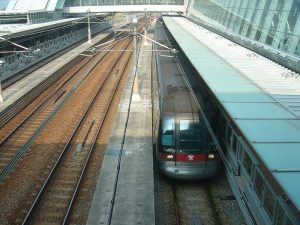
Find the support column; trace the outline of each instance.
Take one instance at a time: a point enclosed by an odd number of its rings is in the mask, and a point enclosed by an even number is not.
[[[235,0],[230,0],[229,5],[228,5],[226,14],[224,19],[224,23],[223,23],[226,28],[228,28],[229,21],[231,17],[233,7]]]
[[[131,21],[133,32],[133,61],[134,59],[133,66],[133,71],[135,75],[137,68],[137,41],[136,37],[137,33],[136,32],[137,22],[137,18],[133,17],[135,18],[132,18],[132,23]]]
[[[1,77],[0,75],[0,102],[4,102],[4,96],[2,94],[2,84],[1,81],[2,83]],[[0,61],[0,67],[3,67],[1,66],[5,67],[5,63],[6,63],[4,59],[3,59],[1,60]],[[5,70],[4,70],[2,71],[7,71]]]
[[[237,26],[236,24],[234,28],[234,33],[239,34],[241,29],[241,27],[244,23],[243,20],[245,19],[247,7],[249,5],[249,1],[253,1],[251,0],[243,0],[240,6],[240,9],[238,14],[241,19],[241,23]]]
[[[276,12],[277,4],[278,4],[278,0],[272,0],[269,8],[268,11],[266,18],[264,18],[265,21],[263,25],[264,29],[261,36],[259,41],[264,44],[266,43],[267,37],[270,31],[271,26],[273,19],[273,17]]]
[[[30,24],[31,23],[30,19],[30,15],[31,14],[27,13],[27,24]]]
[[[210,5],[210,10],[211,20],[212,18],[215,22],[216,20],[215,19],[217,12],[217,7],[218,7],[216,3],[212,2],[210,2],[211,6]]]
[[[297,45],[300,39],[300,37],[297,35],[293,35],[295,34],[299,34],[300,32],[300,16],[298,16],[297,21],[295,25],[294,30],[291,32],[293,32],[290,38],[289,39],[287,49],[288,52],[294,54],[296,50]]]
[[[253,27],[250,34],[250,39],[255,40],[256,33],[260,30],[261,30],[260,25],[261,19],[265,19],[263,18],[262,17],[262,16],[266,6],[267,0],[261,0],[259,6],[258,4],[258,9],[260,10],[256,10],[255,16],[253,22],[252,21]]]
[[[224,21],[226,17],[229,5],[231,0],[225,0],[223,4],[222,10],[223,8],[221,16],[219,18],[219,22],[220,24],[224,24]]]
[[[238,26],[239,20],[239,18],[238,13],[241,6],[241,2],[244,0],[235,0],[235,3],[232,10],[233,16],[232,16],[230,21],[229,22],[228,28],[232,31],[234,30],[235,26]]]
[[[90,9],[87,10],[88,18],[88,43],[91,43],[91,32],[90,17]]]
[[[0,102],[4,102],[4,98],[2,94],[2,89],[1,78],[0,81]]]
[[[283,4],[282,12],[280,12],[281,16],[278,24],[277,29],[275,32],[275,36],[273,42],[272,41],[272,46],[275,48],[282,49],[283,47],[283,43],[280,46],[280,42],[283,42],[284,38],[285,34],[284,32],[285,32],[286,23],[288,18],[289,12],[290,14],[292,3],[293,5],[293,0],[285,0]]]
[[[198,11],[199,10],[195,9],[195,5],[194,0],[190,0],[188,3],[186,13],[190,16],[191,9],[192,11],[193,9],[197,11],[198,13]]]
[[[148,45],[147,39],[148,38],[144,38],[144,45]],[[144,33],[145,37],[147,37],[147,27],[145,27],[145,29]]]
[[[189,11],[191,6],[193,5],[192,2],[194,0],[184,0],[185,9],[185,13],[188,14],[188,10]],[[149,6],[150,4],[150,0],[149,1]]]
[[[255,4],[256,6],[256,0],[251,0],[249,6],[248,4],[247,10],[245,16],[245,23],[242,30],[241,35],[244,37],[246,37],[248,29],[251,24],[251,21],[252,17],[256,10],[254,9],[256,9]]]

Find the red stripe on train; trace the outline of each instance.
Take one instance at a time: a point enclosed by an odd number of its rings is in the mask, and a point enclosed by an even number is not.
[[[205,161],[207,156],[205,155],[207,154],[177,154],[176,157],[176,161],[188,162],[197,161]]]
[[[188,162],[197,161],[206,161],[204,160],[211,161],[218,160],[218,155],[216,154],[186,154],[182,153],[174,154],[160,153],[159,156],[160,160],[171,161],[175,161],[175,157],[176,157],[176,161]]]

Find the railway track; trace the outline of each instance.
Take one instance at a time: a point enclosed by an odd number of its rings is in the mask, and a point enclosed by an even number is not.
[[[70,211],[80,184],[84,174],[97,138],[117,88],[126,66],[118,66],[118,64],[125,64],[127,65],[130,59],[130,55],[128,54],[124,57],[120,56],[118,61],[126,61],[124,62],[117,62],[112,69],[111,73],[107,73],[104,81],[99,86],[96,94],[80,120],[68,141],[46,180],[41,189],[22,224],[40,224],[45,223],[66,224]],[[121,72],[120,68],[124,68]],[[85,126],[84,124],[89,124]]]
[[[173,180],[162,176],[156,170],[155,175],[155,193],[156,215],[156,223],[164,225],[225,225],[229,224],[234,225],[246,225],[244,219],[227,181],[225,174],[221,173],[215,178],[208,180],[193,181]]]
[[[103,59],[103,55],[99,54],[92,59],[82,60],[80,64],[76,65],[75,69],[69,73],[66,74],[63,78],[59,80],[60,83],[53,89],[47,91],[47,96],[41,100],[37,100],[36,104],[32,109],[32,111],[22,117],[18,118],[18,121],[14,127],[9,126],[1,129],[0,134],[3,137],[0,141],[0,182],[2,182],[30,147],[34,140],[51,120],[63,105],[85,79],[96,65]]]
[[[44,117],[37,122],[31,117],[33,122],[17,122],[20,124],[43,124],[50,114],[55,111],[55,112],[40,131],[30,143],[26,152],[26,157],[20,157],[14,165],[15,169],[10,171],[9,175],[4,181],[0,187],[0,194],[5,197],[1,199],[0,224],[25,224],[44,223],[49,219],[58,220],[60,224],[63,218],[69,218],[63,212],[70,212],[71,206],[73,201],[80,186],[81,178],[84,173],[84,168],[86,168],[104,119],[107,114],[108,105],[112,98],[116,89],[106,84],[108,80],[114,81],[115,85],[119,83],[124,70],[124,65],[128,65],[129,58],[132,53],[129,50],[124,52],[111,52],[106,54],[100,64],[95,65],[89,72],[86,71],[87,76],[81,76],[75,85],[70,85],[68,89],[62,87],[59,92],[52,91],[54,97],[44,102],[50,102],[54,107],[44,120]],[[125,49],[130,46],[128,42],[114,45],[118,49]],[[35,103],[37,111],[48,108]],[[25,133],[32,133],[33,129],[24,128]],[[94,96],[96,102],[100,102],[92,104],[91,96]],[[17,132],[23,132],[11,130],[11,134],[16,136]],[[9,140],[4,140],[3,143],[9,143]],[[24,137],[26,143],[30,140]],[[41,203],[50,203],[47,205],[41,205]],[[28,219],[23,221],[24,216]],[[103,99],[107,99],[105,104]],[[20,146],[25,146],[21,142]],[[32,202],[36,203],[31,206]],[[14,153],[10,155],[18,155]],[[53,209],[52,214],[50,209]],[[48,186],[50,184],[55,186]]]
[[[180,181],[166,180],[164,185],[166,185],[164,188],[163,200],[162,204],[165,206],[159,206],[168,210],[167,211],[168,217],[158,219],[163,221],[162,223],[160,220],[160,224],[173,225],[219,225],[226,224],[221,222],[219,218],[210,194],[208,189],[206,185],[202,185],[196,182],[188,182]]]
[[[176,216],[176,225],[186,225],[190,224],[197,225],[218,225],[222,224],[219,218],[213,202],[207,185],[202,185],[186,183],[176,182],[172,182],[173,197]]]
[[[67,52],[72,50],[75,47],[83,43],[84,43],[85,40],[81,40],[73,45],[61,50],[53,55],[52,55],[33,65],[32,66],[21,71],[16,75],[9,78],[3,82],[2,81],[2,86],[3,90],[7,88],[16,82],[20,80],[36,70],[42,67],[53,60]]]
[[[83,64],[88,63],[83,61],[88,61],[92,59],[92,57],[88,59],[85,57],[79,55],[73,60],[57,71],[31,90],[31,91],[26,94],[21,98],[17,100],[14,104],[10,106],[6,109],[1,112],[0,125],[1,130],[0,133],[0,139],[4,138],[1,136],[2,130],[7,130],[13,129],[8,127],[13,127],[21,121],[28,113],[32,111],[36,104],[39,104],[42,100],[48,96],[53,89],[61,83],[64,82],[64,78],[75,71],[79,67]],[[97,43],[98,44],[105,42],[112,37],[112,33],[102,40]]]

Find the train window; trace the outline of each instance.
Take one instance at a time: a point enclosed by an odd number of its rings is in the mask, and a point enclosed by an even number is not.
[[[254,183],[254,189],[257,195],[260,200],[261,202],[262,200],[262,199],[264,188],[264,181],[262,176],[261,173],[256,170],[255,178]]]
[[[231,132],[231,128],[227,123],[225,134],[225,140],[226,144],[229,144],[230,142]]]
[[[246,151],[244,149],[243,154],[243,165],[249,176],[251,176],[252,161],[250,157]]]
[[[269,187],[266,184],[265,188],[264,201],[263,206],[267,213],[270,217],[271,219],[273,216],[273,214],[275,202],[275,198]]]
[[[188,120],[180,120],[180,135],[179,133],[180,151],[183,152],[190,152],[201,151],[202,148],[201,147],[202,144],[201,139],[201,127],[199,123],[197,122],[192,121]]]
[[[219,119],[218,122],[217,129],[219,130],[221,138],[222,137],[224,137],[226,133],[226,125],[227,121],[224,119]]]
[[[294,225],[294,223],[292,223],[290,219],[287,218],[287,223],[286,221],[285,225]]]
[[[162,145],[170,147],[171,146],[175,146],[174,131],[175,126],[174,119],[175,118],[169,118],[167,117],[163,119],[162,128]]]
[[[233,131],[232,134],[232,135],[230,139],[231,143],[231,149],[236,156],[237,146],[237,138],[235,134],[234,133]]]
[[[237,157],[239,161],[242,161],[242,157],[244,149],[243,148],[243,144],[242,146],[241,140],[238,141],[237,152]]]
[[[284,223],[284,212],[280,204],[279,203],[276,211],[275,225],[283,225]]]

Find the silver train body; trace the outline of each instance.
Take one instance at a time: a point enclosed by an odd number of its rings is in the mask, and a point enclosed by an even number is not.
[[[160,171],[165,175],[172,178],[181,179],[205,179],[215,176],[219,169],[220,165],[220,160],[215,147],[209,135],[206,127],[200,116],[197,106],[190,87],[177,57],[160,47],[155,47],[155,58],[153,61],[155,67],[153,77],[153,134],[155,146],[155,156]],[[155,29],[155,38],[158,42],[170,45],[162,25],[158,23]]]

